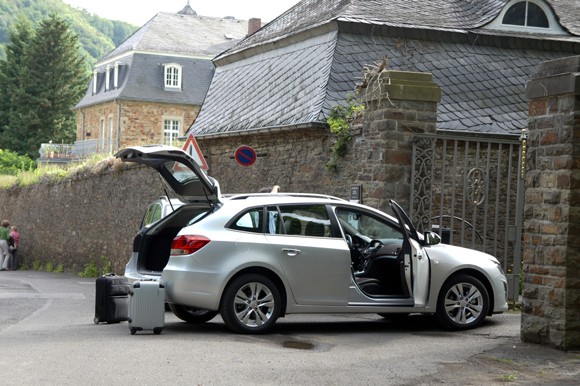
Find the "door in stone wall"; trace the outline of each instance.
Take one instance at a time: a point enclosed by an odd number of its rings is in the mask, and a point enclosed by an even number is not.
[[[508,278],[508,298],[516,300],[520,292],[520,285],[523,193],[523,185],[522,148],[526,147],[522,139],[468,138],[460,136],[425,135],[415,137],[413,145],[413,159],[411,184],[410,215],[418,229],[437,231],[445,243],[479,250],[496,256],[502,264]]]

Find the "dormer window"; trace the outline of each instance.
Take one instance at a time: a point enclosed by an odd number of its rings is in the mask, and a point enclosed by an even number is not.
[[[171,64],[164,64],[164,83],[166,89],[181,89],[182,70],[182,66],[178,64],[173,63]]]
[[[549,28],[548,18],[540,6],[533,2],[529,1],[519,1],[507,9],[502,20],[502,24],[511,25],[524,26],[528,27]]]
[[[506,4],[495,20],[482,28],[487,29],[509,31],[518,33],[545,34],[570,35],[560,25],[551,8],[542,0],[509,0]]]

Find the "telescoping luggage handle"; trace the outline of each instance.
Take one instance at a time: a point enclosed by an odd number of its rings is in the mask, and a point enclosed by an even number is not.
[[[159,282],[159,286],[160,288],[164,288],[165,287],[163,283],[161,281],[153,279],[148,278],[146,279],[141,279],[137,281],[133,282],[133,288],[140,288],[140,282],[149,281],[155,282]]]

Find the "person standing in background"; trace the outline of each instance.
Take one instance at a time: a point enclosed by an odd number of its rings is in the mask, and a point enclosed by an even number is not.
[[[16,270],[17,268],[17,262],[16,257],[19,244],[20,240],[20,234],[18,231],[16,226],[12,226],[11,229],[9,236],[12,238],[12,243],[9,247],[11,254],[12,259],[11,270]]]
[[[8,269],[8,264],[10,261],[11,255],[8,242],[10,230],[9,232],[9,223],[7,220],[3,220],[0,225],[0,266],[0,270],[4,271]]]

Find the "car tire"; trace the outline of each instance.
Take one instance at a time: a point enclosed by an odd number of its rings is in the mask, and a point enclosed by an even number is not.
[[[188,323],[193,324],[199,324],[204,323],[214,318],[218,313],[217,311],[213,311],[186,306],[174,304],[169,304],[170,310],[180,319]]]
[[[465,330],[477,327],[482,324],[487,315],[490,306],[489,295],[484,285],[479,280],[472,276],[466,275],[459,275],[449,278],[443,285],[440,292],[437,304],[436,316],[439,322],[445,327],[452,330]]]
[[[221,304],[220,311],[223,320],[228,328],[235,332],[245,334],[259,334],[267,332],[274,324],[280,315],[281,311],[281,296],[279,290],[272,280],[260,274],[246,274],[235,279],[229,284],[224,292]]]

